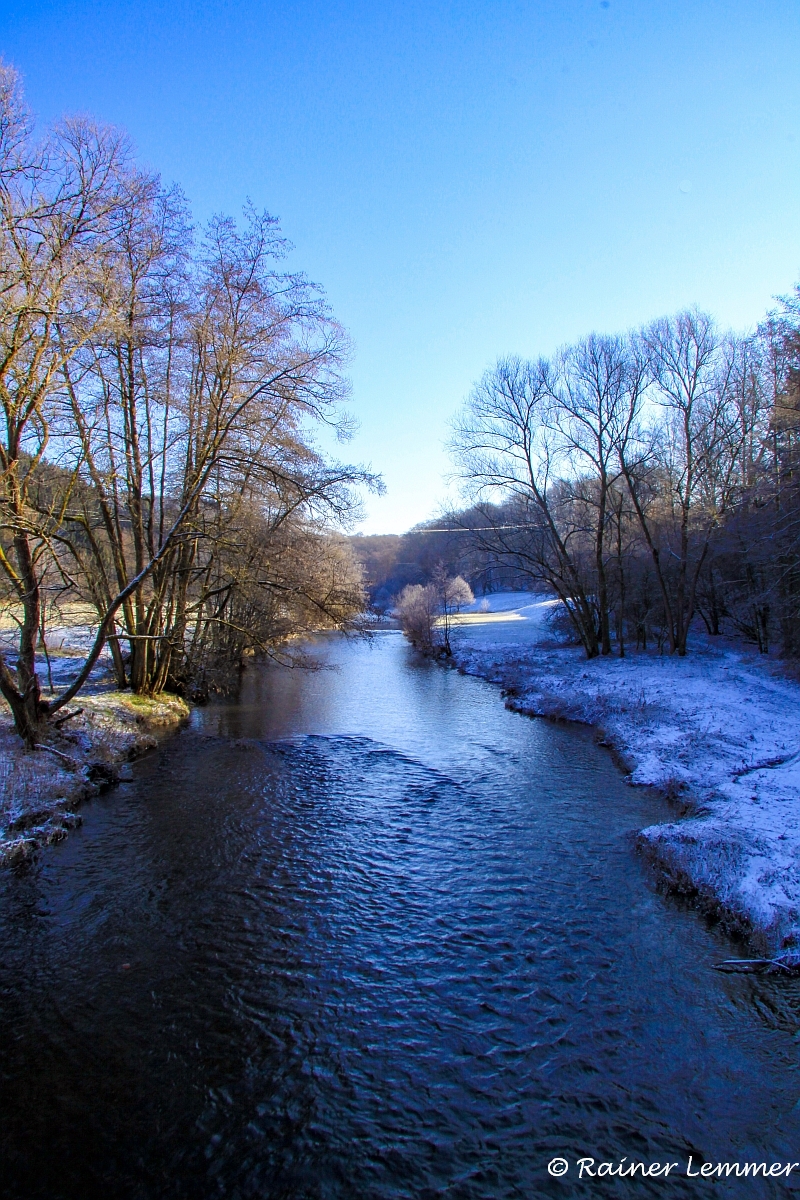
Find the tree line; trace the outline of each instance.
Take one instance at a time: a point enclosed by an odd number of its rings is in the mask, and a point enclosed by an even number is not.
[[[125,135],[84,118],[65,120],[38,137],[14,69],[0,64],[0,570],[2,597],[19,630],[17,655],[0,654],[0,689],[26,742],[34,745],[44,724],[79,692],[106,644],[110,649],[118,685],[148,695],[167,688],[199,696],[222,682],[248,652],[273,652],[293,633],[319,626],[346,626],[364,606],[360,571],[346,539],[331,532],[355,512],[358,486],[381,486],[368,471],[324,456],[315,441],[314,428],[326,427],[346,438],[346,340],[317,285],[279,266],[289,247],[273,218],[248,208],[241,223],[220,215],[198,232],[181,193],[137,165]],[[44,697],[34,658],[55,605],[78,600],[91,607],[98,631],[76,681],[58,696]]]
[[[708,314],[689,309],[620,336],[593,334],[545,359],[502,358],[482,376],[454,423],[451,447],[460,477],[474,504],[466,513],[452,513],[445,523],[468,532],[472,552],[535,587],[543,587],[559,596],[574,633],[589,657],[651,645],[685,656],[692,621],[700,618],[712,636],[728,628],[767,652],[773,644],[787,657],[800,653],[800,496],[797,470],[800,433],[800,292],[782,301],[751,336],[722,332]]]
[[[398,597],[405,587],[415,585],[424,587],[432,583],[443,566],[449,577],[464,575],[482,593],[521,590],[530,586],[530,579],[513,565],[500,562],[470,535],[474,528],[485,523],[478,509],[468,509],[427,520],[401,534],[355,535],[349,540],[362,569],[370,606],[376,613],[385,614],[394,608]]]

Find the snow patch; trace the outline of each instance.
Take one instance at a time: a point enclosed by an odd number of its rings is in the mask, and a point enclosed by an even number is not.
[[[59,841],[82,820],[73,810],[86,799],[120,778],[119,764],[130,761],[154,747],[162,735],[181,726],[189,716],[189,707],[179,698],[164,694],[154,701],[124,693],[107,691],[80,695],[59,717],[75,713],[58,728],[48,730],[45,744],[37,750],[27,750],[16,733],[6,705],[0,705],[0,863],[13,864],[29,858],[40,845]]]

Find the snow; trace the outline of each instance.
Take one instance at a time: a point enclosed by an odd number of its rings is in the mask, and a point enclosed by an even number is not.
[[[160,737],[182,725],[189,716],[189,708],[180,698],[163,694],[156,701],[109,690],[107,681],[101,679],[84,691],[65,711],[76,715],[47,732],[45,747],[32,751],[26,749],[15,731],[7,705],[0,703],[0,863],[14,864],[29,858],[39,846],[60,840],[82,820],[74,810],[84,800],[98,792],[104,786],[120,778],[119,766],[155,747]],[[81,666],[82,658],[53,660],[73,674]]]
[[[476,598],[471,605],[462,610],[465,613],[506,613],[512,617],[516,617],[523,611],[538,607],[542,600],[541,594],[530,592],[506,592],[493,594]]]
[[[554,602],[523,593],[488,599],[500,603],[481,619],[478,611],[452,635],[456,663],[462,670],[500,684],[507,693],[507,706],[524,713],[593,723],[616,752],[632,783],[658,787],[689,816],[643,830],[638,843],[673,888],[692,892],[731,926],[749,934],[770,953],[800,945],[800,687],[773,661],[734,647],[698,639],[685,659],[648,652],[587,661],[579,648],[556,644],[545,620]],[[499,626],[491,616],[498,611],[507,619]]]
[[[545,634],[546,627],[545,622],[546,616],[557,602],[540,594],[525,592],[521,593],[500,593],[477,599],[474,603],[451,618],[451,627],[459,629],[462,639],[483,641],[487,635],[487,626],[491,626],[491,637],[494,642],[515,645],[526,643],[538,643]]]

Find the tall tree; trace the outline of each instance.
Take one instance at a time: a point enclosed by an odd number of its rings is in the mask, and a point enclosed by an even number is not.
[[[591,578],[586,569],[586,516],[572,486],[559,477],[558,469],[564,460],[564,439],[554,407],[559,403],[559,383],[552,365],[544,360],[534,363],[508,357],[486,372],[453,424],[451,448],[467,491],[477,499],[510,501],[497,515],[489,505],[482,508],[487,522],[482,544],[536,582],[544,582],[554,589],[567,608],[589,658],[599,654],[597,610]]]
[[[183,263],[184,236],[180,212],[165,225],[169,199],[156,190],[150,211],[138,208],[134,255],[127,229],[122,252],[126,318],[108,339],[86,348],[81,376],[67,372],[67,396],[76,450],[88,467],[94,502],[101,516],[89,537],[90,517],[80,513],[75,520],[87,537],[70,545],[76,558],[92,557],[100,574],[104,563],[113,563],[114,577],[103,591],[108,598],[94,646],[73,688],[80,688],[120,612],[123,631],[131,646],[130,683],[135,692],[154,693],[182,674],[193,581],[209,572],[224,523],[234,517],[242,498],[279,509],[281,517],[317,503],[344,511],[347,485],[375,480],[362,470],[326,464],[308,442],[308,422],[337,423],[346,384],[340,372],[347,346],[319,291],[304,278],[274,269],[287,247],[270,216],[248,212],[243,230],[226,218],[211,223],[189,275]],[[168,299],[151,318],[149,298],[153,271]],[[70,699],[69,691],[50,707]]]
[[[51,536],[60,523],[57,509],[46,522],[32,508],[29,491],[50,444],[54,392],[60,387],[63,369],[92,337],[108,327],[115,317],[108,256],[123,199],[118,178],[128,153],[124,138],[87,120],[64,121],[37,143],[15,71],[0,64],[0,446],[0,567],[11,585],[21,613],[19,652],[14,673],[0,654],[0,690],[11,708],[17,729],[30,745],[49,706],[42,698],[35,667],[35,649],[41,621],[41,582]]]

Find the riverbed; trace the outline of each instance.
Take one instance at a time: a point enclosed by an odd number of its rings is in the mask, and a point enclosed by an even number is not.
[[[237,1197],[519,1197],[611,1194],[576,1179],[576,1158],[655,1161],[800,1160],[800,982],[719,974],[712,964],[742,951],[691,908],[659,893],[633,846],[635,831],[664,817],[663,801],[646,789],[630,788],[588,729],[533,720],[503,708],[490,684],[417,661],[399,634],[386,631],[368,643],[321,639],[318,672],[259,667],[246,674],[240,696],[196,711],[189,728],[133,767],[133,779],[83,808],[84,826],[22,868],[0,874],[0,1142],[3,1197]],[[615,1194],[693,1195],[712,1186],[675,1174],[650,1184],[613,1184]],[[793,1183],[749,1180],[723,1186],[742,1196],[783,1196]],[[549,1177],[546,1163],[557,1155],[573,1164],[563,1179]]]

